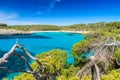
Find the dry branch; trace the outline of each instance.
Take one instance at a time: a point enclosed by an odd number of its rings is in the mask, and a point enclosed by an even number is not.
[[[35,80],[42,80],[43,75],[44,71],[44,65],[38,61],[38,59],[33,56],[22,46],[18,44],[17,45],[17,40],[15,45],[13,45],[13,46],[10,50],[10,51],[4,54],[2,58],[0,58],[0,70],[2,70],[8,72],[24,72],[28,73],[33,74],[33,75],[35,78]],[[26,64],[29,69],[30,70],[10,70],[6,67],[2,67],[2,63],[3,65],[4,63],[8,62],[8,59],[12,56],[14,55],[23,60]],[[40,71],[38,74],[38,72],[33,70],[29,64],[29,63],[26,57],[21,55],[21,54],[16,53],[15,51],[17,48],[21,48],[19,49],[23,50],[24,53],[28,55],[26,56],[30,56],[29,57],[37,62],[39,66],[38,65],[38,69],[41,69],[38,71],[42,70],[41,74]]]
[[[113,54],[116,47],[118,45],[117,42],[114,37],[108,37],[106,41],[106,42],[101,41],[99,42],[94,43],[91,47],[91,51],[95,53],[94,57],[93,55],[90,62],[86,63],[86,64],[81,70],[80,69],[76,75],[76,77],[79,77],[80,79],[84,76],[87,75],[87,74],[92,72],[92,80],[100,80],[100,76],[99,67],[96,65],[100,62],[106,63],[105,64],[105,66],[108,66],[109,65],[109,61],[110,62],[112,58],[112,54]],[[108,64],[106,64],[107,62]],[[91,72],[90,70],[91,68]]]

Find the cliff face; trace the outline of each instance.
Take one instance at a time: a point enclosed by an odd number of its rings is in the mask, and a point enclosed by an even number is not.
[[[0,35],[7,35],[20,34],[30,34],[30,32],[20,31],[12,29],[0,29]]]

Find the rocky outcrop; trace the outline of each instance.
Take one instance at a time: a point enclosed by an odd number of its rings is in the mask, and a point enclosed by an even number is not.
[[[31,33],[26,31],[22,31],[11,29],[0,29],[0,35],[10,35],[19,34],[17,35],[22,34],[29,34]]]

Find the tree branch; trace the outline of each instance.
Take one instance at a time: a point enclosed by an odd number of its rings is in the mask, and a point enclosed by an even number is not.
[[[44,66],[40,63],[38,59],[34,57],[25,49],[21,46],[22,45],[17,44],[17,41],[16,42],[16,44],[12,45],[14,46],[8,51],[10,52],[5,53],[1,59],[0,57],[0,66],[5,63],[7,62],[10,57],[10,56],[15,55],[23,60],[26,64],[29,69],[28,71],[26,70],[9,70],[8,68],[4,67],[0,67],[0,70],[3,70],[7,72],[26,72],[34,75],[35,79],[36,80],[40,80],[42,75],[39,73],[39,74],[35,71],[33,71],[33,70],[29,64],[27,58],[17,53],[15,53],[15,50],[18,48],[22,49],[29,57],[37,62],[39,66],[39,69],[43,69],[41,70],[44,71]],[[30,70],[30,71],[29,72],[29,70]]]

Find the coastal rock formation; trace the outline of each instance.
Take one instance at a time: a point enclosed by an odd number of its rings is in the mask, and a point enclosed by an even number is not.
[[[20,31],[12,29],[0,29],[0,35],[8,35],[21,34],[30,34],[30,32],[22,31]]]

